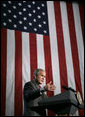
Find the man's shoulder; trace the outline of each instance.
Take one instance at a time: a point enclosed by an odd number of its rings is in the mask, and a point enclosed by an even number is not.
[[[26,82],[24,86],[32,85],[31,84],[32,81],[29,81],[27,82]]]
[[[34,84],[34,80],[33,80],[26,82],[24,86],[26,87],[27,86],[31,86],[32,84],[33,82]]]

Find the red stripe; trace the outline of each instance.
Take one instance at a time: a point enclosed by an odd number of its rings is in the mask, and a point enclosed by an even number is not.
[[[79,4],[80,17],[81,25],[83,38],[83,45],[84,43],[84,5]],[[84,110],[82,109],[83,110],[79,111],[81,116],[84,116]]]
[[[67,75],[66,63],[65,54],[64,42],[63,35],[62,25],[61,21],[62,23],[61,18],[60,6],[60,2],[54,2],[55,15],[56,27],[57,37],[57,41],[58,45],[57,43],[58,47],[58,52],[59,60],[60,70],[60,74],[61,88],[61,92],[65,91],[62,89],[62,87],[63,85],[68,86]]]
[[[80,79],[80,71],[79,60],[78,51],[77,44],[76,35],[74,22],[74,18],[73,13],[72,4],[67,3],[67,7],[68,21],[69,25],[70,39],[71,45],[72,57],[73,61],[74,73],[76,86],[76,90],[80,92],[82,96],[81,80]]]
[[[32,78],[34,70],[37,68],[37,47],[36,38],[36,34],[29,33],[31,34],[29,34],[30,46],[30,65],[31,69],[30,67],[31,73],[31,81],[33,77]]]
[[[5,110],[6,96],[6,79],[7,65],[7,30],[5,29],[1,29],[1,115],[4,116],[5,116]]]
[[[22,98],[22,36],[21,32],[17,31],[15,33],[15,116],[21,116],[23,111]]]
[[[45,59],[45,63],[46,77],[46,83],[50,82],[51,80],[53,82],[52,67],[51,58],[50,43],[50,38],[48,36],[44,36],[43,38],[44,42],[44,51]],[[56,114],[54,112],[50,111],[48,111],[48,116],[53,116]],[[47,94],[49,97],[54,95],[54,92],[52,92],[48,91]]]
[[[84,41],[84,5],[79,4],[80,17],[81,21],[81,25],[83,37],[83,43]]]

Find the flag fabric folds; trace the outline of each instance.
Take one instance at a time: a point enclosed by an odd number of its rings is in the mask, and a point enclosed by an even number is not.
[[[24,106],[23,99],[23,88],[25,83],[31,80],[32,80],[32,75],[35,69],[37,68],[41,68],[46,70],[46,80],[44,84],[50,82],[48,81],[52,81],[56,86],[56,90],[53,92],[47,92],[47,95],[50,96],[56,95],[64,91],[65,90],[61,87],[64,85],[70,87],[71,87],[77,91],[79,91],[81,95],[83,100],[84,100],[84,5],[73,2],[71,3],[63,1],[5,1],[1,2],[1,114],[7,116],[16,116],[23,115]],[[84,117],[84,111],[82,110],[83,111],[78,111],[77,110],[76,115],[83,115]],[[47,113],[49,117],[49,115],[55,115],[53,112],[49,111]]]

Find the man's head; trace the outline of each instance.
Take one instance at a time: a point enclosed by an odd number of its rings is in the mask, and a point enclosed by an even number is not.
[[[36,80],[40,83],[38,84],[42,84],[44,82],[46,75],[46,74],[45,70],[41,69],[36,69],[33,74],[33,78],[38,79]]]

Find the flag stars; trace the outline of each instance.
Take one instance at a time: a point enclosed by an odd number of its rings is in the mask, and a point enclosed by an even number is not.
[[[25,25],[24,27],[25,31],[27,28]]]
[[[6,26],[7,25],[4,21],[3,25]]]
[[[37,30],[37,28],[34,28],[35,33]]]
[[[11,23],[13,21],[10,19],[7,20]]]
[[[19,21],[19,24],[22,24],[22,21]]]
[[[34,22],[36,22],[36,19],[33,19]]]
[[[45,30],[42,32],[47,33],[47,31]]]
[[[37,16],[40,20],[41,16],[40,15]]]
[[[43,24],[46,24],[46,21],[43,21]]]
[[[6,4],[3,4],[3,7],[6,7]]]
[[[20,3],[17,4],[20,6],[22,6],[22,4]]]
[[[33,4],[35,4],[34,0],[32,3]]]
[[[16,6],[13,6],[13,9],[16,9]]]
[[[22,12],[19,12],[19,15],[22,15]]]
[[[11,1],[8,1],[9,4],[11,4]]]
[[[26,11],[26,8],[23,8],[23,11]]]
[[[40,7],[38,5],[37,9],[40,10]]]
[[[3,13],[3,16],[7,16],[6,13]]]
[[[12,16],[15,18],[17,18],[17,16],[15,15]]]
[[[23,19],[24,21],[27,20],[27,17],[24,17]]]
[[[31,5],[28,5],[28,8],[31,8]]]
[[[29,25],[32,26],[32,24],[33,23],[29,22]]]
[[[8,2],[3,2],[1,7],[6,10],[4,12],[4,9],[1,15],[2,21],[1,19],[2,23],[2,24],[5,28],[7,25],[7,27],[12,29],[13,28],[14,30],[18,28],[19,29],[21,30],[30,32],[30,31],[32,32],[33,30],[33,32],[47,35],[48,33],[48,22],[47,24],[48,19],[46,18],[47,16],[47,12],[46,14],[47,10],[45,9],[44,9],[46,2],[41,2],[29,1],[31,2],[24,1],[20,2],[22,1],[16,1],[18,2],[12,1],[6,1]]]
[[[36,10],[33,10],[33,13],[36,13]]]
[[[30,18],[32,15],[31,13],[28,14]]]
[[[41,29],[42,25],[41,24],[38,25]]]
[[[45,15],[44,11],[43,13],[42,11],[42,15]]]
[[[17,28],[17,26],[18,25],[14,24],[14,28]]]
[[[11,10],[8,10],[9,13],[11,13]]]
[[[46,5],[42,4],[40,5],[43,7]]]
[[[23,3],[26,3],[26,1],[23,1]]]

